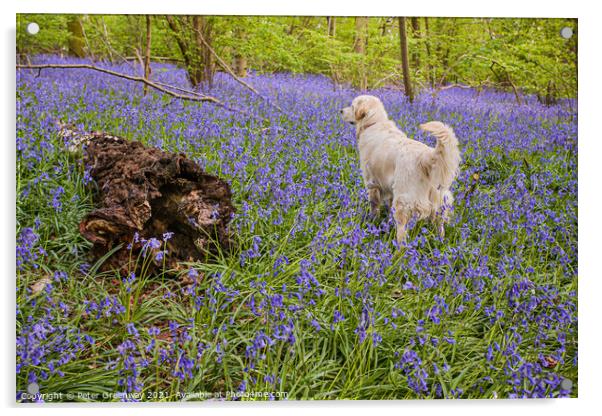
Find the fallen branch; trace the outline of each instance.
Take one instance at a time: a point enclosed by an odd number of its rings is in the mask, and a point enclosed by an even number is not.
[[[151,55],[151,60],[154,61],[160,61],[174,63],[182,63],[185,62],[181,59],[168,57],[154,56]],[[130,61],[138,59],[134,56],[126,56],[122,58],[126,61]]]
[[[214,97],[192,91],[184,90],[171,86],[164,87],[155,82],[146,79],[142,77],[125,74],[88,64],[37,64],[31,65],[17,64],[16,69],[36,69],[40,71],[43,69],[88,69],[108,74],[117,77],[126,79],[137,82],[140,82],[154,89],[176,98],[189,101],[198,102],[208,102],[231,111],[241,113],[253,118],[264,120],[264,118],[259,116],[253,115],[243,110],[231,107]],[[186,92],[186,94],[180,94],[168,89],[169,88],[177,89]]]
[[[217,105],[224,106],[226,105],[214,97],[205,95],[200,96],[186,95],[179,94],[162,87],[154,82],[141,77],[128,75],[107,69],[88,64],[42,64],[26,65],[18,64],[15,66],[19,69],[36,69],[40,70],[45,69],[88,69],[108,74],[114,76],[146,84],[150,87],[179,99],[202,102],[211,102]]]
[[[182,88],[172,85],[160,82],[155,80],[154,83],[163,87],[168,88],[171,90],[179,91],[187,94],[195,96],[204,97],[204,94]]]

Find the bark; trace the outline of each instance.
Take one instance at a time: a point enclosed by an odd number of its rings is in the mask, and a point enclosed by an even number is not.
[[[237,77],[246,77],[247,75],[247,58],[242,55],[238,54],[235,56],[234,67],[234,71]]]
[[[193,16],[193,24],[194,38],[196,42],[196,48],[198,64],[200,66],[201,74],[201,78],[200,83],[205,83],[210,89],[213,84],[213,76],[215,72],[215,67],[212,54],[210,49],[212,44],[212,34],[213,26],[211,21],[207,18],[203,16]],[[208,47],[204,46],[205,41]]]
[[[211,52],[203,46],[200,36],[204,38],[208,44],[212,44],[212,36],[213,26],[212,22],[209,18],[202,16],[180,16],[176,17],[168,15],[166,19],[182,55],[187,71],[188,78],[193,88],[202,84],[211,89],[215,67]]]
[[[199,92],[182,89],[171,85],[150,81],[145,78],[117,72],[104,68],[88,64],[39,64],[29,65],[17,64],[16,69],[36,69],[39,71],[50,68],[65,69],[87,69],[97,71],[117,77],[137,82],[140,82],[150,87],[176,98],[189,101],[204,102],[209,102],[232,111],[238,111],[244,114],[249,114],[243,111],[234,109],[227,106],[217,98],[203,94]],[[184,94],[178,94],[172,90],[178,90],[186,93]]]
[[[167,15],[165,16],[172,33],[177,44],[181,54],[184,61],[184,64],[187,70],[187,74],[189,81],[194,88],[196,85],[196,76],[189,70],[192,66],[191,55],[189,51],[189,45],[185,42],[179,23],[174,16]]]
[[[151,17],[148,15],[146,15],[146,46],[144,66],[144,75],[145,79],[149,80],[151,73],[150,61],[151,57]],[[144,84],[144,95],[146,95],[148,91],[148,85]]]
[[[217,53],[205,39],[199,30],[195,29],[195,32],[197,36],[197,40],[201,43],[223,69],[239,83],[244,86],[258,96],[264,100],[267,99],[262,95],[253,87],[249,84],[242,80],[230,67]],[[284,112],[279,106],[267,100],[268,103],[277,109],[281,112]],[[239,63],[239,65],[244,65],[245,74],[246,76],[246,58],[243,63]],[[242,60],[245,58],[241,56]]]
[[[304,28],[309,28],[314,18],[311,16],[303,16],[302,19],[301,24],[301,28],[306,29]]]
[[[69,54],[77,57],[81,58],[85,57],[85,42],[83,28],[80,16],[74,14],[67,23],[69,34],[68,42]]]
[[[102,24],[102,34],[101,38],[107,47],[107,52],[109,56],[109,58],[112,64],[114,62],[113,53],[113,48],[111,47],[110,40],[106,23],[103,17],[101,15],[100,19]]]
[[[296,26],[296,17],[291,17],[290,19],[290,23],[286,33],[290,36],[291,35],[294,33]]]
[[[451,49],[448,42],[440,42],[440,49],[442,57],[441,56],[442,69],[449,68],[450,55]],[[441,32],[447,32],[448,39],[454,39],[457,33],[458,26],[456,20],[452,19],[450,22],[450,26],[447,31],[443,30]],[[449,81],[447,77],[447,72],[441,80],[441,84],[447,84]],[[444,49],[443,43],[445,43],[445,47]]]
[[[408,57],[407,39],[406,28],[406,21],[405,17],[399,17],[399,25],[400,47],[403,75],[404,91],[410,102],[413,102],[414,97],[413,94],[410,77]]]
[[[182,154],[167,153],[159,149],[147,147],[136,141],[131,141],[102,132],[85,133],[79,132],[69,125],[59,124],[60,134],[73,142],[85,142],[84,162],[96,184],[95,207],[81,222],[79,226],[81,235],[93,244],[91,255],[96,261],[111,251],[117,249],[101,266],[101,270],[117,270],[123,275],[142,267],[140,256],[147,257],[150,270],[181,269],[180,262],[209,261],[213,255],[230,247],[231,242],[227,227],[234,212],[229,184],[218,177],[206,173],[195,163]],[[166,233],[173,233],[172,237],[156,249],[144,242],[153,238],[162,239]],[[160,252],[164,250],[168,250],[161,259]]]
[[[432,56],[431,55],[431,51],[429,29],[429,22],[428,17],[424,17],[425,37],[425,44],[426,54],[427,60],[426,58],[427,65],[428,77],[431,87],[434,87],[434,78],[431,63]]]
[[[236,48],[234,54],[234,72],[237,77],[247,77],[247,57],[242,53],[241,48]],[[236,26],[234,30],[234,35],[237,40],[237,43],[241,45],[246,42],[246,36],[244,31],[241,26]],[[221,61],[216,57],[218,63]]]
[[[327,22],[328,36],[332,37],[336,37],[336,17],[332,16],[328,16],[327,18],[326,16]]]
[[[420,23],[418,17],[412,17],[410,20],[412,28],[412,37],[417,40],[421,39]],[[420,49],[416,46],[412,51],[412,62],[414,68],[420,68]]]
[[[384,18],[381,28],[381,36],[385,36],[386,35],[390,25],[393,22],[393,18],[387,17],[389,18]]]
[[[368,17],[355,17],[355,33],[354,44],[353,49],[355,53],[365,54],[367,42]]]

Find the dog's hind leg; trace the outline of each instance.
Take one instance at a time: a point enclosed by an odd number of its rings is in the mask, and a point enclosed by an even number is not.
[[[395,211],[394,216],[396,223],[396,239],[399,246],[405,241],[406,233],[407,233],[406,226],[409,221],[410,217],[409,213],[404,210],[402,205],[396,201],[395,206]]]
[[[371,215],[375,217],[379,215],[379,209],[382,201],[381,198],[381,191],[379,187],[374,183],[370,182],[367,187],[368,189],[368,194],[370,203],[370,207]]]
[[[447,221],[446,219],[440,216],[437,216],[434,222],[437,228],[440,239],[444,239],[445,235],[445,228],[444,226]]]
[[[451,217],[452,211],[451,211],[454,199],[452,193],[446,190],[443,194],[442,201],[443,203],[440,208],[438,213],[435,214],[433,220],[434,223],[437,227],[440,238],[443,239],[445,236],[445,224],[449,222]]]
[[[391,210],[392,206],[393,197],[391,193],[387,193],[386,195],[382,196],[383,203],[386,207],[387,208],[387,212]]]

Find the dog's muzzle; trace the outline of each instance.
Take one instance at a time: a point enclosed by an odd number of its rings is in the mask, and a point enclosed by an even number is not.
[[[349,107],[347,107],[345,108],[340,110],[340,113],[342,117],[343,121],[350,123],[351,125],[355,125],[356,123],[354,119],[351,114],[351,111]]]

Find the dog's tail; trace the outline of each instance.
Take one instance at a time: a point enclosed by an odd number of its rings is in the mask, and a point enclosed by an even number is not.
[[[432,121],[420,125],[420,128],[434,135],[438,141],[433,153],[430,154],[427,159],[422,161],[422,165],[425,175],[443,188],[448,189],[457,175],[461,158],[457,139],[452,129],[448,126],[438,121]]]

